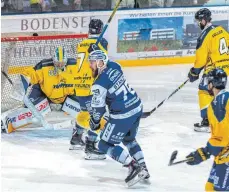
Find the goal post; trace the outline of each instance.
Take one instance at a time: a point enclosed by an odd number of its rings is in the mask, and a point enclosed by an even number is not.
[[[7,76],[11,79],[13,83],[17,80],[18,75],[27,68],[35,66],[39,62],[43,59],[47,59],[52,57],[56,48],[59,46],[63,46],[65,48],[68,58],[77,58],[77,45],[84,39],[89,36],[86,34],[77,34],[75,35],[71,34],[69,35],[64,35],[42,36],[20,37],[11,37],[1,38],[1,71],[7,74]],[[3,112],[10,109],[14,108],[20,105],[20,103],[10,98],[10,94],[12,90],[12,86],[7,78],[1,73],[1,111]]]

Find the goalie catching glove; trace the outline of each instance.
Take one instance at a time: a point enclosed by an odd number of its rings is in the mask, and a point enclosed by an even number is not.
[[[185,162],[189,165],[197,165],[204,161],[205,161],[210,158],[210,154],[211,155],[208,151],[206,146],[205,148],[200,148],[195,151],[191,153],[187,156],[185,157],[188,159],[190,159],[190,161]]]

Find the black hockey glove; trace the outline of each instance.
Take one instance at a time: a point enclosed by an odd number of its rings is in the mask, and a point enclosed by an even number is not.
[[[199,73],[196,72],[194,67],[192,67],[189,72],[188,77],[191,83],[192,82],[193,82],[199,79]]]
[[[100,130],[100,121],[95,121],[92,116],[89,121],[90,129],[94,131],[98,130],[99,128]]]
[[[101,49],[97,46],[99,45],[97,45],[93,43],[91,44],[90,45],[88,49],[88,53],[92,53],[91,52],[96,50],[100,50]]]
[[[185,157],[188,158],[192,158],[192,160],[185,162],[189,165],[197,165],[206,160],[209,159],[211,154],[208,151],[206,147],[204,148],[200,148],[195,151],[191,153],[187,156]]]

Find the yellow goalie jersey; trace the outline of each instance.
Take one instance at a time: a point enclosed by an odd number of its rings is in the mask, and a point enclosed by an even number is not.
[[[90,68],[90,65],[88,61],[88,57],[89,55],[88,50],[91,44],[95,44],[97,39],[96,37],[94,38],[89,38],[84,40],[78,45],[77,50],[77,68],[74,77],[75,90],[76,96],[87,96],[91,95],[91,87],[94,81],[94,79],[92,76],[92,72]],[[106,39],[102,38],[102,39],[98,45],[99,48],[107,53],[108,43]]]
[[[225,90],[221,90],[216,97],[209,106],[208,108],[207,115],[208,113],[209,124],[211,128],[211,137],[208,142],[208,146],[212,154],[216,157],[214,161],[218,164],[221,164],[227,162],[229,163],[229,92]]]
[[[22,72],[21,74],[29,78],[31,84],[39,84],[43,92],[52,102],[57,104],[62,103],[64,102],[65,98],[69,95],[75,94],[74,93],[74,84],[67,83],[67,81],[66,77],[69,77],[69,75],[73,74],[74,71],[76,67],[76,60],[74,59],[68,59],[67,63],[65,67],[65,71],[61,72],[61,73],[56,70],[52,59],[45,59],[41,61],[35,66],[36,67],[30,68]]]
[[[207,27],[201,34],[197,41],[196,54],[196,58],[195,62],[194,67],[195,68],[202,70],[204,68],[205,72],[203,73],[207,73],[214,68],[217,67],[223,68],[225,72],[229,75],[229,33],[223,28],[224,27],[211,25],[212,26]]]

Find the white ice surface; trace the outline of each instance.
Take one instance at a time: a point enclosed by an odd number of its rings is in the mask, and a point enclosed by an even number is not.
[[[137,138],[142,147],[151,176],[151,185],[142,184],[138,184],[131,189],[127,189],[124,180],[128,171],[119,164],[110,159],[103,161],[84,161],[82,151],[69,151],[69,142],[72,130],[70,128],[51,131],[37,129],[37,130],[32,129],[22,130],[9,135],[2,134],[1,139],[1,179],[2,185],[1,190],[4,192],[83,192],[90,191],[97,192],[108,191],[115,192],[138,191],[204,191],[204,185],[207,180],[212,163],[212,159],[197,166],[190,166],[183,164],[169,167],[168,163],[171,152],[178,149],[178,160],[180,160],[192,151],[199,147],[205,146],[207,140],[210,134],[206,133],[197,133],[193,131],[193,123],[200,121],[198,106],[197,90],[198,82],[192,83],[188,83],[167,102],[148,118],[141,121],[139,132]],[[125,68],[124,71],[129,82],[138,92],[144,103],[144,110],[146,111],[151,109],[155,106],[186,80],[188,71],[191,65],[174,65],[172,66]]]

